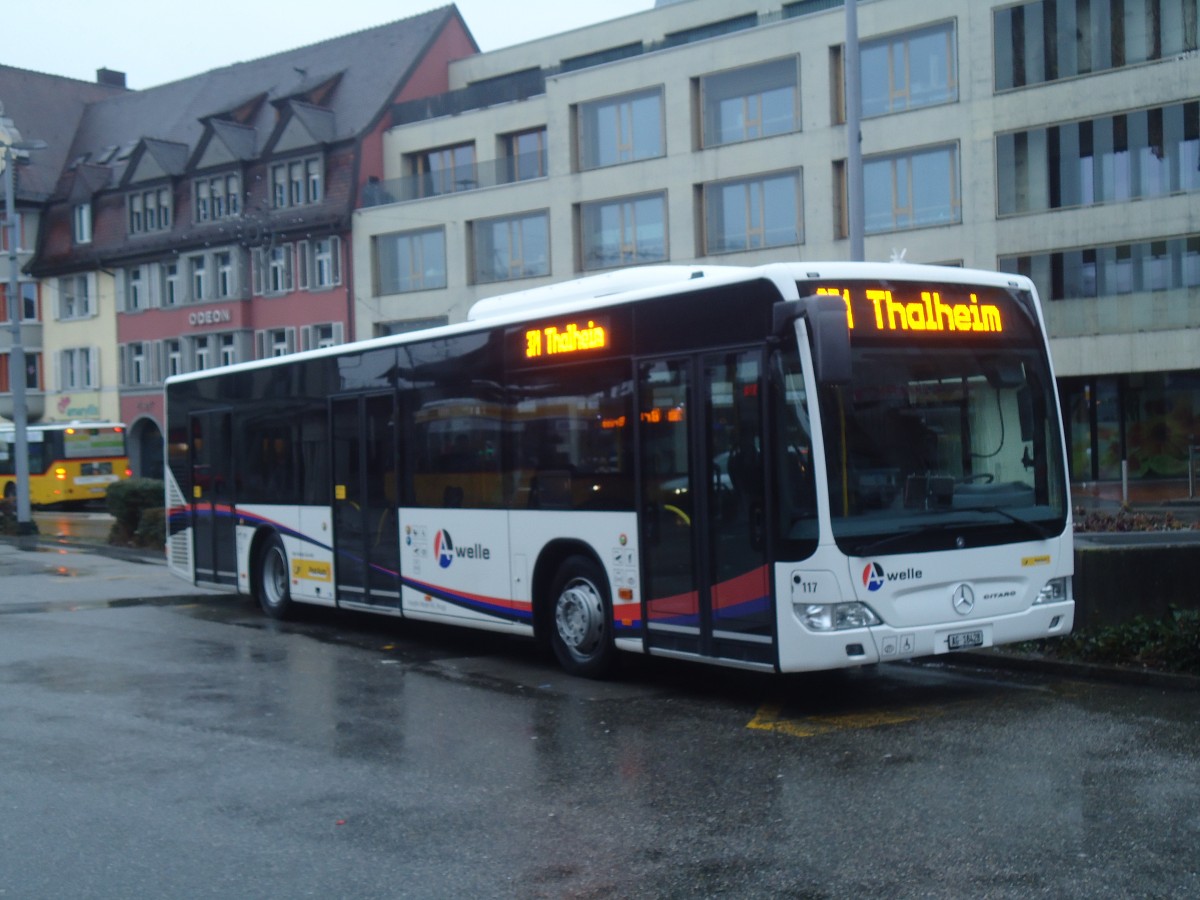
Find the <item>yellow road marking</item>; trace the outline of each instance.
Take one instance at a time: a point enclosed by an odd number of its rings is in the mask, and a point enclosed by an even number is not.
[[[786,718],[781,716],[782,704],[765,704],[758,711],[755,716],[746,726],[751,729],[784,733],[794,737],[812,737],[842,731],[872,728],[914,721],[927,716],[941,714],[936,710],[925,708],[901,708],[890,710],[870,710],[846,714],[806,716],[799,718]]]

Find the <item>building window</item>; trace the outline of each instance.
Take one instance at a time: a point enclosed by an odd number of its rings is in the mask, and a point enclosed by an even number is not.
[[[948,145],[865,159],[863,168],[865,205],[864,231],[869,234],[961,222],[961,212],[958,155],[957,145]],[[844,182],[844,167],[838,167],[839,179]]]
[[[582,266],[585,271],[666,260],[666,194],[660,193],[647,195],[583,204],[580,209],[582,253]]]
[[[578,111],[579,139],[579,167],[584,170],[662,156],[666,153],[663,132],[663,92],[660,87],[645,91],[581,104]]]
[[[73,235],[75,244],[89,244],[92,240],[92,215],[90,202],[73,206]]]
[[[235,334],[221,334],[219,338],[220,364],[223,366],[232,365],[238,362],[237,343]]]
[[[547,149],[546,145],[547,131],[545,127],[534,129],[504,136],[502,142],[508,169],[507,174],[509,182],[522,181],[547,177]]]
[[[447,287],[444,229],[435,229],[379,235],[372,238],[376,284],[375,295],[383,295]]]
[[[120,348],[121,354],[121,378],[122,384],[130,386],[137,386],[149,384],[153,382],[150,364],[150,345],[143,342],[132,342]]]
[[[296,328],[286,327],[255,332],[258,358],[268,358],[284,356],[296,351]]]
[[[272,200],[274,208],[284,208],[315,204],[320,202],[324,196],[323,185],[323,165],[320,157],[309,158],[276,163],[271,166]]]
[[[1200,100],[1186,103],[996,136],[999,214],[1004,215],[1113,202],[1200,190]]]
[[[338,345],[343,342],[343,323],[337,322],[306,326],[301,331],[301,350],[322,349]]]
[[[213,367],[214,361],[214,341],[211,335],[200,335],[191,339],[194,365],[192,370],[199,371]]]
[[[1002,91],[1175,56],[1198,49],[1197,3],[1193,0],[1036,0],[993,11],[995,90]]]
[[[1157,292],[1200,288],[1200,234],[1129,244],[1069,249],[1036,254],[1001,257],[998,266],[999,270],[1028,276],[1034,281],[1043,300],[1051,301],[1104,298]]]
[[[143,276],[144,271],[142,267],[134,267],[126,270],[125,311],[130,312],[140,311],[148,306],[148,299],[146,285]]]
[[[957,100],[957,70],[954,23],[949,22],[862,43],[861,68],[862,113],[864,117],[878,116]]]
[[[58,300],[57,319],[62,320],[67,320],[91,317],[93,313],[90,294],[88,276],[84,275],[63,277],[58,279]]]
[[[703,146],[710,147],[797,131],[800,127],[797,59],[790,57],[779,60],[706,76],[700,79],[702,134]]]
[[[164,263],[161,270],[162,280],[162,293],[164,306],[174,306],[184,302],[180,280],[179,265],[175,262]]]
[[[190,301],[199,302],[210,299],[208,286],[207,263],[206,257],[202,255],[188,256],[190,284]]]
[[[59,390],[72,390],[93,389],[98,386],[97,364],[98,360],[98,349],[93,347],[83,347],[79,348],[70,348],[59,351]]]
[[[28,390],[41,390],[41,353],[25,351],[25,366],[26,374],[25,385]],[[11,393],[10,372],[10,355],[3,352],[0,356],[0,393]]]
[[[133,234],[152,233],[171,229],[172,213],[171,192],[169,188],[162,188],[137,192],[128,196],[127,200],[128,222],[128,233]]]
[[[216,272],[216,298],[225,299],[233,297],[237,294],[237,283],[236,272],[232,253],[227,251],[215,253],[214,257]]]
[[[332,236],[327,238],[310,241],[302,241],[297,244],[297,267],[299,288],[306,290],[324,290],[341,284],[341,266],[340,237]]]
[[[712,183],[704,186],[703,195],[705,230],[705,254],[716,254],[798,244],[802,239],[800,216],[802,205],[800,194],[800,172],[794,171],[771,175]]]
[[[236,174],[216,175],[199,179],[194,183],[195,199],[195,218],[198,223],[236,217],[240,212],[240,175]]]
[[[165,362],[164,369],[168,377],[184,373],[181,341],[178,339],[169,339],[163,342],[163,355]]]
[[[39,282],[20,281],[18,285],[18,312],[23,322],[36,322],[40,321],[39,312]],[[8,286],[6,282],[0,281],[0,322],[11,322]]]
[[[287,244],[271,248],[267,254],[267,275],[266,292],[273,294],[285,293],[293,290],[293,248],[291,244]]]
[[[475,148],[472,142],[457,145],[433,149],[408,156],[415,185],[413,196],[420,198],[436,196],[474,189],[479,186],[476,168]]]
[[[540,211],[519,216],[480,220],[471,224],[473,243],[474,283],[485,283],[548,275],[549,271],[549,211]]]

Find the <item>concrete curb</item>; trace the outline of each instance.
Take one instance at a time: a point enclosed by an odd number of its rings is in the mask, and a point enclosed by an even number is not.
[[[1200,676],[1196,676],[1123,666],[1112,666],[1058,659],[1041,655],[1015,652],[999,648],[992,650],[970,651],[934,658],[952,664],[965,664],[989,668],[1045,673],[1093,681],[1102,681],[1182,691],[1200,691]]]

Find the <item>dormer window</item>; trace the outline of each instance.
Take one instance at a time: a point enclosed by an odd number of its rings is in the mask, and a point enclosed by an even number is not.
[[[172,223],[172,197],[170,188],[164,187],[131,193],[127,198],[128,232],[132,235],[170,230]]]
[[[275,208],[295,207],[319,203],[323,198],[323,166],[320,156],[275,163],[271,168],[272,203]]]
[[[195,203],[195,222],[200,223],[237,217],[240,213],[240,199],[241,187],[240,176],[236,173],[209,176],[199,179],[194,183]]]
[[[73,206],[73,235],[75,244],[88,244],[92,242],[92,212],[90,203],[84,203]]]

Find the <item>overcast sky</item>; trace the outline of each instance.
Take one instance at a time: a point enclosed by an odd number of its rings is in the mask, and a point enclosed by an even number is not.
[[[141,89],[191,76],[236,62],[254,59],[379,25],[446,5],[442,0],[354,0],[271,2],[260,0],[207,0],[186,4],[163,0],[3,0],[0,15],[0,64],[91,81],[97,69],[106,67],[126,73],[128,87]],[[498,0],[458,0],[457,6],[480,48],[485,52],[652,8],[655,0],[519,0],[515,3]]]

